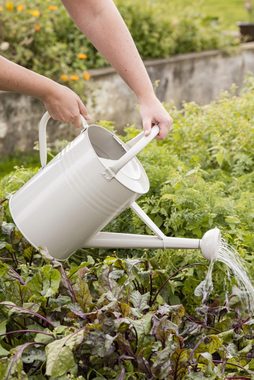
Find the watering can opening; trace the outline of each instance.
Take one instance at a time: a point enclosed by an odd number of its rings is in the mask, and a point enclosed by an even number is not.
[[[130,147],[122,141],[115,135],[111,132],[97,125],[92,125],[85,131],[89,139],[91,145],[98,159],[105,169],[114,168],[118,161],[124,158],[125,154],[130,150]],[[143,167],[139,160],[135,157],[133,157],[114,173],[113,174],[114,178],[130,190],[139,194],[144,194],[148,192],[149,188],[149,180]]]
[[[88,129],[83,132],[87,133],[91,144],[98,157],[104,159],[116,160],[123,156],[126,152],[122,142],[116,138],[111,132],[99,126],[95,125],[90,125]]]

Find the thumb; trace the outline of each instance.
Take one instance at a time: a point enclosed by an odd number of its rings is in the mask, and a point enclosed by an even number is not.
[[[151,119],[144,119],[143,122],[143,127],[145,134],[145,136],[148,136],[149,135],[151,131],[152,123]]]

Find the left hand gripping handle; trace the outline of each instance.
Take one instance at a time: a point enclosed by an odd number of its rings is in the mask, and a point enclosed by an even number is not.
[[[47,139],[46,132],[47,124],[49,120],[51,117],[48,112],[45,112],[41,119],[39,123],[39,150],[41,166],[45,167],[47,163]],[[80,115],[82,126],[84,130],[88,128],[88,126],[87,122],[84,117]]]

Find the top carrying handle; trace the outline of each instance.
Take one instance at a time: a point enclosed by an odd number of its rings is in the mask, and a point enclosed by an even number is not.
[[[112,165],[107,168],[105,173],[105,177],[108,179],[112,179],[119,171],[143,149],[159,134],[160,129],[158,125],[154,125],[156,126],[153,126],[149,135],[147,136],[146,137],[144,132],[141,133],[133,139],[128,143],[127,141],[127,145],[131,146],[129,150],[119,159]]]
[[[45,112],[41,119],[39,123],[39,148],[40,160],[42,168],[46,166],[47,162],[47,143],[46,130],[47,124],[49,120],[51,117],[48,112]],[[85,131],[88,127],[88,125],[85,119],[82,115],[80,115],[82,126]]]

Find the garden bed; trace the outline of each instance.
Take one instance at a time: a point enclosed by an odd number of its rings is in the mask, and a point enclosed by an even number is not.
[[[179,250],[175,251],[133,251],[79,250],[67,261],[61,264],[44,253],[35,251],[14,228],[8,209],[8,198],[11,192],[15,191],[39,169],[20,167],[1,179],[0,186],[1,207],[0,264],[0,327],[0,379],[40,380],[129,379],[211,380],[252,379],[254,375],[253,332],[253,319],[240,303],[234,278],[229,279],[226,267],[216,264],[213,275],[214,289],[207,301],[202,305],[200,297],[194,297],[194,290],[203,279],[208,265],[199,252]],[[204,107],[191,103],[185,104],[183,110],[170,109],[175,121],[175,131],[162,141],[155,141],[140,154],[140,159],[144,165],[151,182],[151,191],[140,199],[139,203],[160,228],[169,236],[201,237],[207,229],[216,226],[221,229],[225,238],[237,248],[253,275],[254,265],[253,255],[254,153],[254,84],[251,78],[239,98],[233,93],[226,93],[216,102]],[[149,232],[138,218],[126,212],[109,226],[110,230],[137,233]],[[134,136],[138,130],[131,128],[126,131],[126,140]]]

